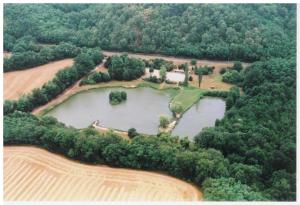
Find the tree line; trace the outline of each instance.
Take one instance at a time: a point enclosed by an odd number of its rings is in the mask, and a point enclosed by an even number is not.
[[[116,55],[109,57],[108,58],[105,63],[105,67],[108,68],[108,72],[111,78],[111,79],[118,80],[125,80],[129,81],[132,80],[137,79],[143,75],[145,71],[145,65],[144,61],[141,60],[136,58],[129,58],[127,54],[122,54],[124,55]]]
[[[47,47],[40,47],[40,49],[35,50],[27,49],[15,52],[13,52],[13,55],[9,58],[4,58],[4,62],[3,66],[4,72],[12,71],[17,70],[21,70],[44,64],[52,61],[59,60],[67,58],[71,58],[75,57],[79,54],[80,50],[81,49],[72,44],[63,42],[59,44]]]
[[[113,166],[162,171],[194,183],[203,188],[205,200],[267,200],[294,201],[296,197],[296,32],[296,6],[292,4],[225,4],[221,5],[199,4],[195,5],[187,4],[180,5],[170,4],[155,5],[151,4],[114,5],[46,4],[6,4],[4,8],[4,49],[15,53],[32,52],[41,53],[40,43],[48,44],[71,43],[79,47],[90,47],[99,46],[104,49],[150,53],[157,53],[223,60],[257,61],[244,71],[238,68],[223,71],[223,80],[237,84],[241,88],[235,87],[228,92],[205,92],[205,95],[226,97],[226,112],[223,120],[217,120],[214,127],[204,129],[194,137],[194,143],[165,135],[153,137],[144,137],[134,133],[135,137],[130,142],[110,133],[102,135],[91,129],[80,131],[67,127],[50,117],[35,117],[27,112],[53,98],[86,74],[103,59],[98,50],[83,48],[75,59],[75,63],[71,68],[60,71],[53,80],[26,96],[21,97],[19,101],[6,101],[4,105],[4,144],[29,144],[38,145],[73,158],[92,163],[108,164]],[[111,79],[120,80],[132,80],[143,74],[144,62],[129,59],[125,56],[119,56],[106,62]]]
[[[222,60],[233,60],[252,61],[268,59],[272,57],[286,57],[296,52],[296,6],[292,4],[224,4],[215,5],[211,4],[132,4],[128,5],[96,4],[85,4],[85,6],[78,4],[69,5],[65,4],[5,4],[4,9],[4,49],[9,51],[13,50],[13,46],[17,40],[29,34],[40,43],[55,44],[62,42],[70,42],[80,47],[84,46],[89,47],[99,46],[103,49],[149,53],[159,53],[169,55],[187,56],[197,58],[204,58]],[[21,15],[23,18],[14,18]]]
[[[40,88],[36,88],[30,93],[26,95],[21,96],[19,100],[15,101],[6,100],[4,103],[4,114],[12,113],[16,110],[25,112],[29,112],[37,107],[45,104],[56,97],[69,87],[79,80],[81,78],[89,73],[98,64],[102,62],[103,56],[99,48],[82,48],[79,53],[74,60],[74,65],[68,68],[58,71],[55,76],[54,79],[46,83]]]
[[[224,118],[216,121],[216,126],[211,128],[206,128],[194,138],[196,145],[202,148],[213,148],[221,151],[233,166],[233,178],[243,183],[262,191],[264,195],[273,200],[295,200],[296,194],[296,111],[296,61],[294,57],[289,59],[272,59],[268,61],[260,61],[253,64],[248,68],[244,72],[242,87],[244,94],[240,96],[237,88],[235,92],[229,92],[226,101],[227,112]],[[246,173],[247,177],[239,174]],[[241,169],[237,171],[237,166]]]
[[[230,171],[231,167],[228,160],[218,151],[214,149],[206,149],[198,148],[192,143],[185,139],[180,140],[178,137],[172,137],[166,134],[150,137],[135,134],[134,138],[127,140],[111,132],[102,134],[93,128],[87,128],[80,131],[71,127],[67,127],[52,117],[46,116],[39,118],[29,113],[17,111],[12,114],[4,116],[4,141],[5,145],[36,145],[57,153],[63,154],[71,159],[75,159],[94,164],[104,164],[116,167],[122,167],[139,169],[153,171],[161,171],[171,175],[194,183],[199,186],[205,185],[205,189],[209,194],[216,184],[228,180],[226,177],[230,177]],[[231,178],[231,184],[226,186],[229,191],[232,186],[240,192],[238,200],[264,200],[265,198],[258,192],[246,185],[242,185],[237,181]],[[238,198],[234,195],[220,197],[221,200],[234,200]],[[243,177],[251,177],[245,171]]]

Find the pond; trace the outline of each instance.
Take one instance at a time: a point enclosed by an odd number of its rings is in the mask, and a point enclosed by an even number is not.
[[[172,132],[172,135],[177,135],[182,137],[187,136],[191,140],[192,140],[194,136],[198,134],[204,127],[209,127],[214,126],[216,119],[220,119],[223,118],[225,111],[226,105],[224,100],[220,98],[210,97],[204,97],[190,108],[189,110],[185,112]]]
[[[118,88],[103,88],[101,89],[94,89],[82,92],[75,95],[56,107],[46,114],[56,118],[67,125],[70,125],[76,128],[83,128],[87,127],[97,120],[99,120],[101,126],[127,131],[130,128],[134,127],[138,132],[146,134],[158,134],[159,119],[160,115],[167,115],[171,117],[172,113],[169,109],[168,105],[171,98],[167,92],[157,90],[150,88],[134,88],[130,89]],[[109,102],[109,92],[118,90],[119,91],[124,90],[127,94],[127,100],[117,105],[111,105]]]
[[[162,114],[171,117],[172,113],[169,109],[169,104],[171,97],[168,92],[149,88],[133,88],[129,89],[121,88],[101,88],[99,89],[93,89],[79,93],[73,96],[47,113],[47,114],[56,118],[65,124],[77,128],[85,128],[92,124],[94,121],[98,120],[101,126],[113,129],[116,129],[126,131],[130,128],[135,128],[138,132],[151,135],[158,134],[159,118]],[[190,140],[205,127],[214,126],[215,120],[223,118],[225,111],[225,101],[219,98],[208,97],[204,97],[185,112],[172,132],[172,135],[177,135],[181,137],[188,136]],[[109,93],[112,91],[126,91],[127,95],[127,100],[117,105],[111,105],[109,102]]]

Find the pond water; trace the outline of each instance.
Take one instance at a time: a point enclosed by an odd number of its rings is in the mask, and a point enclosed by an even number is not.
[[[138,132],[146,134],[158,134],[159,119],[160,115],[167,115],[171,117],[172,114],[168,106],[170,99],[170,95],[166,92],[157,90],[150,88],[135,88],[131,89],[117,88],[104,88],[102,89],[94,89],[83,92],[73,96],[46,114],[56,118],[67,125],[70,125],[76,128],[83,128],[87,127],[97,120],[99,120],[101,126],[127,131],[128,129],[133,127],[137,129]],[[117,105],[111,105],[109,102],[109,92],[118,90],[119,91],[124,90],[127,94],[127,100]]]
[[[204,127],[209,127],[214,126],[216,119],[220,119],[223,118],[225,111],[226,105],[224,100],[220,98],[210,97],[204,97],[190,108],[189,110],[185,112],[172,132],[172,135],[177,135],[182,137],[187,136],[191,140],[192,140],[194,136],[198,134]]]
[[[126,131],[130,128],[135,128],[138,132],[146,134],[154,135],[158,133],[159,117],[162,115],[172,116],[172,114],[168,107],[171,97],[167,92],[157,90],[150,88],[134,88],[130,89],[120,88],[101,88],[99,89],[94,89],[82,92],[75,95],[70,98],[47,113],[47,114],[56,118],[61,122],[76,128],[83,128],[87,127],[97,120],[101,123],[99,124],[104,127]],[[172,132],[172,135],[177,135],[181,137],[188,136],[190,140],[205,127],[214,126],[215,120],[223,118],[225,111],[225,101],[219,98],[208,97],[204,97],[190,108],[187,112],[185,112]],[[109,93],[116,90],[120,91],[124,90],[127,94],[127,100],[117,105],[111,105],[109,102]]]

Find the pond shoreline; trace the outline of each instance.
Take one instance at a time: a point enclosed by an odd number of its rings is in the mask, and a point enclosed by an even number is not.
[[[32,114],[39,115],[37,116],[42,116],[46,114],[56,107],[64,102],[70,98],[85,91],[87,91],[97,89],[121,88],[131,89],[146,87],[151,88],[157,90],[180,89],[179,88],[174,86],[175,85],[170,85],[164,88],[160,88],[155,86],[160,84],[149,83],[151,82],[144,81],[141,79],[136,79],[138,80],[130,81],[114,81],[116,80],[106,83],[101,83],[93,85],[88,85],[76,87],[78,85],[75,85],[68,89],[63,93],[61,94],[55,99],[43,106],[39,107],[32,111]],[[130,85],[124,85],[121,83],[131,83],[129,82],[133,83]]]
[[[171,116],[172,114],[168,106],[169,103],[172,98],[172,93],[178,93],[172,89],[165,91],[161,89],[154,89],[143,84],[138,86],[126,88],[123,86],[117,86],[109,88],[101,88],[89,89],[89,91],[77,93],[79,96],[75,95],[60,104],[58,104],[47,110],[42,114],[56,117],[61,122],[79,129],[87,127],[97,120],[100,120],[100,127],[104,129],[108,129],[120,131],[124,131],[123,135],[130,128],[136,128],[139,133],[144,133],[147,135],[156,135],[158,130],[159,114]],[[127,102],[113,107],[108,101],[109,92],[124,88],[128,97]]]

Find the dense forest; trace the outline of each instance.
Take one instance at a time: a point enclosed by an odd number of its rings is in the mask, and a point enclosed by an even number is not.
[[[33,52],[42,57],[43,63],[60,57],[51,56],[51,49],[58,49],[60,45],[75,46],[72,53],[62,51],[61,55],[76,56],[74,67],[60,71],[54,79],[41,88],[15,102],[7,101],[4,106],[4,144],[29,144],[38,145],[72,158],[95,164],[107,164],[113,166],[165,172],[177,177],[194,183],[203,189],[205,200],[263,200],[292,201],[296,200],[296,41],[296,6],[292,4],[248,4],[244,5],[232,4],[200,4],[196,5],[182,4],[167,4],[109,5],[67,4],[21,5],[7,4],[4,8],[4,49],[27,59],[26,52]],[[102,62],[103,56],[95,55],[101,51],[98,47],[104,49],[187,56],[199,58],[243,60],[253,62],[249,68],[240,72],[238,67],[225,75],[228,81],[237,83],[242,92],[235,86],[228,93],[215,91],[204,93],[210,96],[220,96],[226,98],[226,112],[223,120],[216,120],[215,127],[207,128],[195,135],[194,142],[165,134],[149,137],[135,133],[131,140],[125,140],[113,133],[101,134],[90,128],[79,131],[71,127],[67,127],[52,117],[37,117],[29,113],[32,109],[49,101],[86,74],[97,64]],[[115,79],[128,79],[124,73],[131,72],[138,77],[144,68],[144,62],[131,62],[139,68],[131,70],[123,66],[126,56],[115,58],[107,65]],[[14,61],[10,60],[6,71],[22,68]],[[42,52],[43,48],[38,45],[55,44],[52,48]],[[103,79],[101,75],[92,80]]]
[[[20,51],[19,44],[23,43],[24,38],[30,36],[38,42],[45,44],[57,44],[61,42],[71,42],[78,46],[94,47],[99,45],[102,49],[158,53],[173,55],[191,56],[199,58],[222,59],[252,61],[274,57],[285,57],[295,53],[296,47],[296,7],[291,4],[197,4],[133,4],[129,5],[123,4],[114,5],[110,4],[50,4],[44,5],[7,4],[4,8],[4,49],[10,51]],[[27,47],[36,48],[29,43]]]

